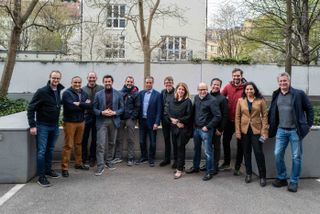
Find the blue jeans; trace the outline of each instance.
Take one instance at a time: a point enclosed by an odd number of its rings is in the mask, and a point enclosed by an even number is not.
[[[59,136],[59,129],[58,125],[47,125],[49,124],[38,123],[37,126],[37,134],[36,138],[37,142],[37,172],[38,176],[44,176],[45,172],[49,172],[51,170],[53,154],[55,145]]]
[[[194,143],[194,149],[193,168],[195,169],[199,169],[199,167],[201,159],[201,144],[204,144],[205,150],[206,166],[206,170],[208,174],[212,174],[216,171],[214,164],[214,157],[212,144],[213,130],[210,130],[206,132],[202,131],[203,130],[199,128],[195,128],[193,137]]]
[[[290,142],[291,147],[292,165],[292,170],[290,180],[290,182],[294,183],[298,183],[301,171],[302,153],[302,142],[299,137],[296,129],[286,130],[288,129],[278,128],[276,136],[276,142],[274,154],[275,154],[277,173],[277,178],[280,179],[287,179],[287,175],[286,168],[284,160],[284,154],[289,142]]]

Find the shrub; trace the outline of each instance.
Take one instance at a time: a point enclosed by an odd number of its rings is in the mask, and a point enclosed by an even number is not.
[[[314,114],[315,112],[314,121],[314,125],[316,126],[320,126],[320,105],[315,105],[314,108]]]
[[[15,113],[19,112],[24,111],[27,109],[28,102],[25,100],[21,99],[15,100],[11,100],[7,98],[0,98],[0,116],[4,116]]]
[[[252,61],[253,60],[249,57],[234,58],[218,57],[211,57],[209,61],[213,63],[224,64],[250,64]]]

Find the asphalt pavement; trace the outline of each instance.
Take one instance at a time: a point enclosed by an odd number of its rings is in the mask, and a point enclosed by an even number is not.
[[[166,167],[158,167],[158,161],[156,167],[150,167],[146,164],[130,167],[123,163],[116,165],[116,170],[111,171],[106,169],[102,176],[94,176],[94,167],[87,171],[77,170],[70,168],[70,178],[49,179],[53,186],[48,188],[42,188],[36,182],[36,178],[30,181],[8,200],[0,206],[0,214],[44,214],[69,214],[103,214],[132,213],[161,214],[168,213],[201,214],[211,213],[220,214],[228,213],[237,214],[273,214],[292,214],[299,213],[307,214],[320,213],[320,183],[315,179],[302,179],[297,193],[288,192],[285,188],[274,188],[271,184],[272,180],[268,180],[268,185],[263,188],[259,186],[258,178],[254,177],[253,182],[247,185],[244,181],[245,175],[234,176],[232,171],[221,172],[209,181],[202,181],[203,172],[190,175],[185,173],[182,178],[175,180],[173,171],[170,166]],[[0,184],[0,198],[12,188],[15,184]],[[193,164],[188,161],[185,167],[189,167]],[[60,168],[60,164],[54,164],[56,169]]]

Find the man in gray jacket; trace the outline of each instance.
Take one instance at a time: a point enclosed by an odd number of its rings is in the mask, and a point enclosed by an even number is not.
[[[113,82],[113,77],[110,75],[105,75],[103,78],[104,90],[99,91],[96,95],[94,101],[93,109],[96,116],[97,136],[97,149],[96,153],[97,163],[97,170],[95,175],[100,176],[104,171],[105,164],[110,170],[115,169],[112,165],[111,159],[112,160],[115,141],[117,130],[120,126],[120,116],[124,110],[124,106],[122,96],[120,92],[112,88]],[[104,158],[105,156],[105,145],[107,141],[107,152],[106,163]]]

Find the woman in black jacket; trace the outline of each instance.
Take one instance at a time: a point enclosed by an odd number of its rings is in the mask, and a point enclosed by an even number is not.
[[[192,103],[189,97],[189,91],[187,85],[184,83],[178,83],[175,93],[174,98],[169,102],[168,109],[168,116],[171,122],[172,132],[172,137],[173,145],[177,147],[177,160],[175,160],[177,163],[177,169],[173,178],[177,179],[182,176],[182,172],[184,168],[185,162],[185,146],[188,142],[191,136],[192,132]]]

